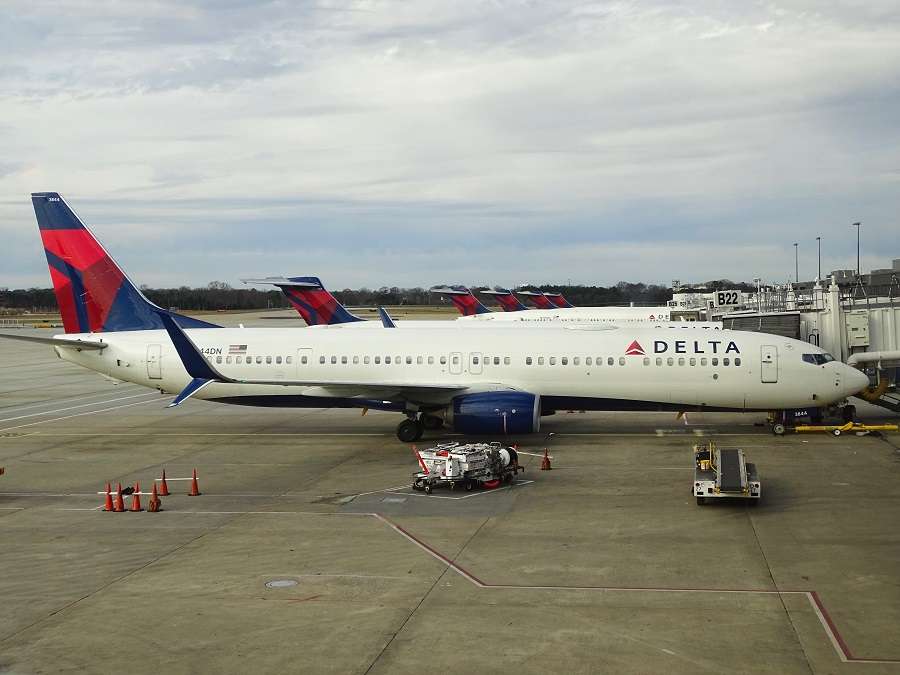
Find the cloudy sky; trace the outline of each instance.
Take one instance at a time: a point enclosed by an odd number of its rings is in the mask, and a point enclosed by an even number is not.
[[[0,16],[0,286],[50,285],[27,193],[52,189],[63,194],[137,283],[168,286],[223,280],[238,286],[240,275],[317,274],[334,288],[426,285],[445,282],[516,284],[524,281],[599,284],[718,278],[784,280],[794,272],[793,241],[800,241],[801,277],[815,275],[815,236],[823,236],[823,269],[855,267],[855,221],[862,221],[863,267],[887,267],[900,252],[900,10],[897,0],[750,2],[425,1],[298,2],[146,0],[6,0]]]

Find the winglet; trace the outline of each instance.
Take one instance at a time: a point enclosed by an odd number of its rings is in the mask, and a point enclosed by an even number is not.
[[[219,373],[206,359],[186,334],[167,312],[158,312],[160,317],[185,369],[192,378],[226,382],[230,380]]]
[[[378,310],[382,323],[385,328],[396,328],[396,325],[385,308],[379,305]]]

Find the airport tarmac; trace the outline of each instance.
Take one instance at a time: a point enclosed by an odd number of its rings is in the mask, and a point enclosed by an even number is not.
[[[171,397],[108,380],[56,359],[47,347],[4,341],[0,355],[0,536],[0,673],[104,672],[153,673],[248,672],[418,673],[423,671],[549,673],[900,673],[900,436],[770,435],[757,415],[688,414],[686,422],[668,414],[562,414],[543,419],[543,432],[552,432],[553,471],[538,471],[546,434],[518,438],[527,470],[516,487],[488,492],[418,494],[408,489],[416,460],[394,436],[397,415],[343,410],[280,410],[230,407],[197,400],[167,411]],[[758,506],[722,502],[699,507],[691,495],[692,445],[700,437],[742,447],[760,469],[764,495]],[[149,485],[163,468],[175,479],[199,470],[201,497],[188,497],[186,481],[171,481],[160,514],[99,512],[105,482]]]

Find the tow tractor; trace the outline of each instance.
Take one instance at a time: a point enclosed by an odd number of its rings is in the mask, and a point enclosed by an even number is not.
[[[413,449],[421,470],[415,474],[412,489],[431,494],[434,488],[440,486],[448,486],[452,489],[459,485],[469,492],[479,486],[490,489],[514,482],[519,471],[524,471],[524,467],[519,466],[516,450],[511,447],[505,447],[496,442],[487,443],[460,444],[456,442],[447,442],[425,450]]]
[[[747,462],[742,449],[738,448],[719,448],[711,441],[707,444],[698,444],[694,446],[694,457],[695,461],[694,482],[692,492],[696,497],[698,506],[705,504],[707,499],[728,497],[750,499],[754,505],[761,495],[761,485],[755,464]]]

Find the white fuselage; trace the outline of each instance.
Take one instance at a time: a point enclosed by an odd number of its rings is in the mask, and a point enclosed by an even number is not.
[[[507,323],[511,322],[529,325],[552,324],[581,324],[635,326],[652,326],[671,321],[671,313],[668,307],[609,307],[582,307],[547,309],[535,309],[505,312],[495,312],[459,317],[455,321],[470,323],[487,322]],[[721,328],[721,322],[709,322],[718,323]]]
[[[573,328],[469,331],[448,326],[417,330],[348,331],[339,327],[307,330],[288,328],[210,328],[185,331],[221,375],[240,380],[286,381],[286,385],[213,383],[197,393],[196,398],[228,400],[237,403],[244,397],[282,397],[286,405],[302,405],[302,397],[397,400],[414,404],[445,405],[460,393],[512,389],[539,395],[549,408],[610,409],[693,408],[769,410],[831,405],[867,385],[866,376],[836,360],[819,366],[802,361],[802,353],[825,353],[819,348],[794,340],[768,334],[723,330],[647,328],[591,330]],[[62,358],[120,380],[177,393],[191,380],[165,330],[59,336],[68,339],[101,339],[110,346],[102,351],[79,351],[66,347],[56,349]],[[455,391],[416,389],[417,385],[458,387]],[[283,397],[298,397],[291,404]]]

